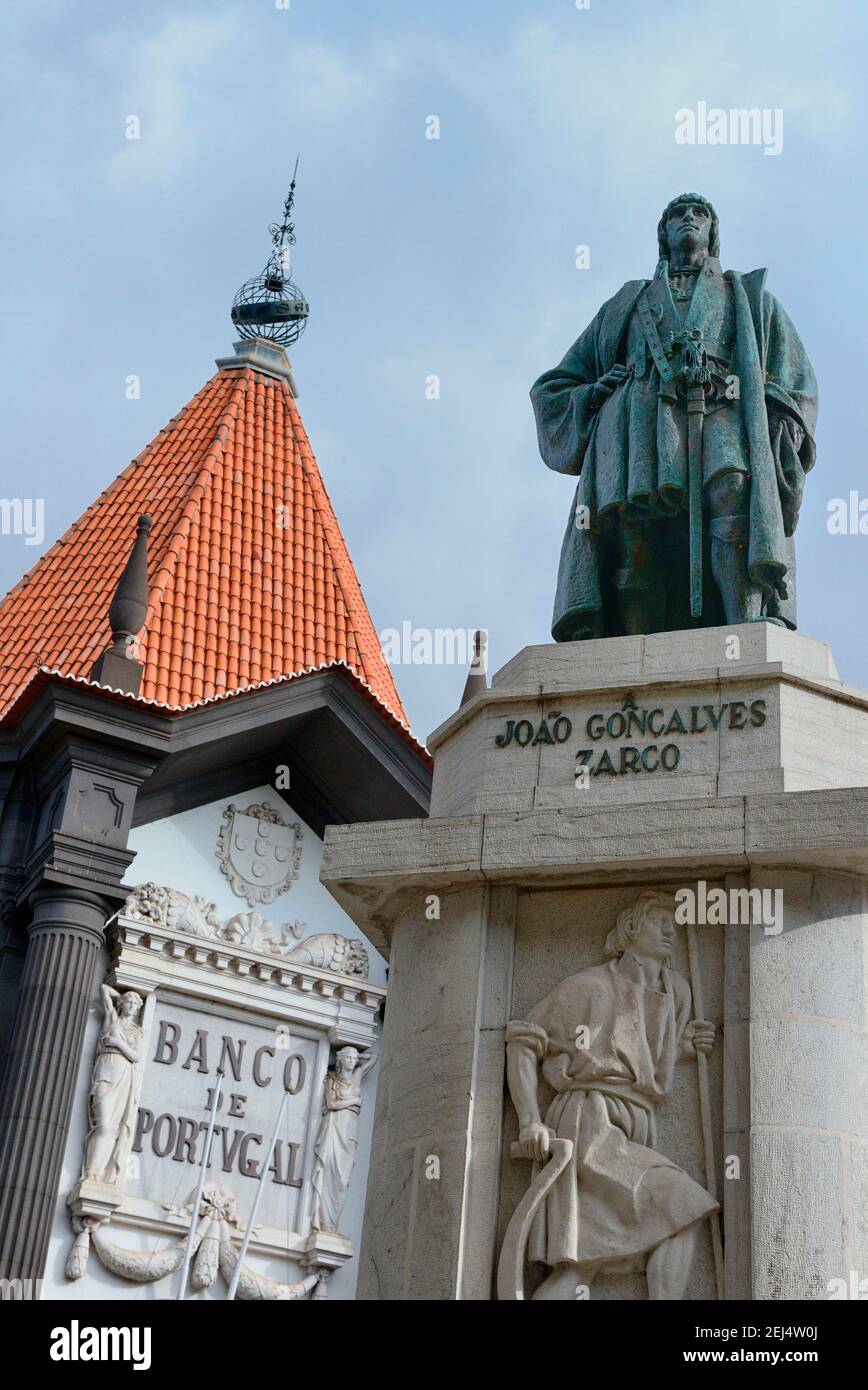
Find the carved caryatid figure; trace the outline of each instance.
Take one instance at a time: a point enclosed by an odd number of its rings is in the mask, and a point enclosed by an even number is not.
[[[541,452],[550,469],[580,477],[561,553],[552,631],[556,641],[761,621],[796,627],[794,537],[806,473],[814,464],[817,388],[813,370],[794,326],[777,300],[764,287],[766,270],[743,273],[721,270],[718,217],[708,200],[690,192],[671,201],[658,225],[658,261],[653,280],[630,280],[601,309],[558,366],[544,374],[531,389]]]
[[[133,991],[122,994],[105,984],[101,991],[104,1013],[104,1025],[100,1034],[91,1085],[89,1104],[91,1126],[86,1142],[82,1177],[112,1185],[119,1181],[121,1164],[132,1130],[136,1107],[136,1069],[142,1054],[142,1030],[138,1022],[143,1006],[143,999]]]
[[[338,1050],[335,1067],[327,1072],[324,1085],[324,1112],[315,1147],[315,1163],[312,1181],[314,1198],[311,1222],[314,1229],[336,1232],[345,1200],[356,1155],[358,1122],[361,1106],[361,1081],[377,1062],[377,1056],[371,1056],[362,1061],[356,1048],[348,1046]]]
[[[522,1020],[510,1022],[507,1031],[507,1079],[521,1128],[513,1154],[545,1164],[555,1138],[570,1158],[546,1194],[530,1229],[527,1256],[549,1270],[534,1299],[576,1299],[578,1286],[589,1286],[600,1271],[619,1273],[645,1268],[650,1299],[682,1299],[689,1277],[699,1223],[719,1205],[696,1181],[656,1150],[656,1112],[670,1090],[677,1059],[713,1048],[714,1024],[691,1018],[691,990],[687,981],[671,968],[670,955],[676,933],[673,898],[648,890],[619,918],[607,941],[608,962],[584,970],[562,982]],[[538,1065],[555,1094],[543,1122],[539,1114]]]

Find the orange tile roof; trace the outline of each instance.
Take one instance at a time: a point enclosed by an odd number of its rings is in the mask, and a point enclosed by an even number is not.
[[[111,639],[107,609],[131,548],[139,515],[147,511],[154,520],[149,542],[149,606],[137,649],[144,668],[140,698],[178,708],[335,662],[344,663],[407,729],[407,721],[288,382],[248,366],[219,371],[0,602],[0,718],[12,708],[42,665],[85,679]]]

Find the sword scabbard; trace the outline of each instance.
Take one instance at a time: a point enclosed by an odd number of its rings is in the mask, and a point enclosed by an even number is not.
[[[702,508],[702,441],[705,406],[705,390],[702,384],[688,385],[686,391],[688,426],[688,496],[689,518],[689,566],[691,615],[696,618],[701,617],[703,606]]]

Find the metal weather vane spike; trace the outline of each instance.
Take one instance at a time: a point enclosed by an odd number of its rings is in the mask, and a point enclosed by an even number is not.
[[[297,157],[292,179],[283,210],[283,219],[281,223],[272,222],[268,227],[276,253],[283,244],[295,245],[296,241],[292,216],[299,158]]]

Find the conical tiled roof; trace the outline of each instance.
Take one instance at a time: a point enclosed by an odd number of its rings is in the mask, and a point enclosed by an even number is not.
[[[137,651],[144,668],[140,698],[178,708],[334,662],[343,663],[406,726],[406,719],[292,393],[290,371],[274,374],[246,364],[243,352],[237,363],[225,364],[0,603],[0,718],[14,705],[41,666],[85,678],[109,642],[108,608],[143,511],[154,518],[149,547],[149,604]]]

